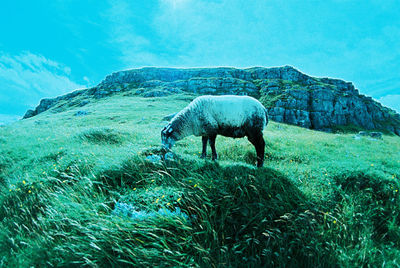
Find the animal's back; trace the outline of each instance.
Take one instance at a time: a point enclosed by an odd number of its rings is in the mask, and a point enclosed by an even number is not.
[[[225,96],[203,96],[196,98],[192,104],[202,108],[202,113],[207,119],[208,123],[213,122],[213,126],[217,129],[218,134],[234,137],[244,137],[249,128],[257,128],[262,130],[266,123],[265,107],[257,100],[251,97],[245,96],[223,95]]]

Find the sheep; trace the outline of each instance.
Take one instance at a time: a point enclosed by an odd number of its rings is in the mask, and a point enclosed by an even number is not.
[[[186,107],[174,116],[171,120],[161,131],[161,138],[162,144],[165,149],[170,150],[176,141],[180,140],[190,135],[202,136],[202,153],[201,158],[206,158],[206,153],[207,143],[209,140],[212,153],[212,160],[217,160],[217,153],[215,147],[216,135],[220,135],[235,138],[241,138],[247,136],[249,141],[254,145],[257,155],[257,167],[263,167],[265,144],[263,136],[263,129],[268,123],[268,116],[267,111],[263,105],[257,100],[248,96],[236,96],[232,95],[216,96],[206,96],[197,97]]]

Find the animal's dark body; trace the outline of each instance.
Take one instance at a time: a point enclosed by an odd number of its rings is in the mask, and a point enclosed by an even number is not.
[[[202,154],[202,158],[206,157],[206,151],[208,141],[211,147],[213,160],[217,160],[217,153],[215,147],[215,142],[217,135],[220,135],[235,138],[241,138],[247,136],[249,140],[255,147],[257,154],[257,166],[263,166],[265,142],[263,136],[263,132],[264,127],[268,122],[268,118],[266,110],[260,102],[253,98],[246,96],[203,96],[197,98],[184,109],[172,118],[170,122],[162,131],[161,136],[163,145],[167,148],[170,149],[176,141],[190,135],[202,136],[203,147]]]

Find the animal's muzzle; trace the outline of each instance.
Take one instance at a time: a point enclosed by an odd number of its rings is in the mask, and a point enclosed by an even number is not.
[[[167,150],[170,150],[171,146],[172,148],[171,144],[163,143],[162,142],[162,147]]]
[[[162,139],[162,144],[163,148],[167,149],[165,150],[170,150],[173,146],[175,144],[175,140],[171,138],[165,138],[167,139]]]

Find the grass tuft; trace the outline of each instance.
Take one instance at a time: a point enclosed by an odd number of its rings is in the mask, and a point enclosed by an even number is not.
[[[89,142],[95,144],[113,144],[118,145],[123,143],[125,133],[121,133],[121,132],[114,129],[108,128],[103,128],[105,127],[101,128],[93,128],[86,130],[82,131],[78,136],[81,140]]]

